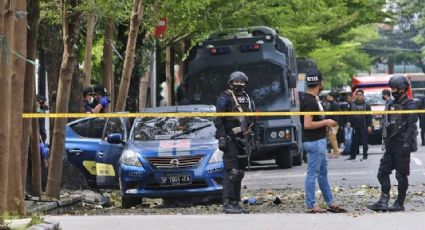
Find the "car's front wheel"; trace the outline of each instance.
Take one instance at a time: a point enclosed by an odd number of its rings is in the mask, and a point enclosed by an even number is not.
[[[142,203],[142,198],[138,197],[127,197],[121,196],[121,207],[124,209],[128,209],[137,205],[141,203]]]
[[[122,185],[121,177],[119,177],[119,185],[121,193],[121,207],[124,209],[128,209],[142,203],[142,197],[126,197],[122,195],[123,188]]]

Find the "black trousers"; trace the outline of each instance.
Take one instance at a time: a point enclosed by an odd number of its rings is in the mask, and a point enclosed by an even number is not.
[[[398,196],[397,201],[403,204],[406,197],[406,193],[408,186],[408,176],[410,173],[410,151],[403,149],[403,141],[391,141],[386,147],[386,151],[383,155],[381,159],[379,168],[377,176],[379,181],[381,185],[381,191],[385,194],[389,194],[391,187],[390,179],[390,175],[394,169],[396,171],[396,178],[398,182]]]
[[[226,172],[225,174],[223,192],[223,200],[237,201],[241,201],[241,183],[244,176],[244,170],[245,166],[240,163],[240,150],[235,142],[236,141],[229,141],[226,145],[223,156],[223,161]]]
[[[367,157],[368,155],[368,138],[367,127],[353,127],[353,134],[352,139],[353,137],[352,143],[351,154],[351,158],[356,158],[356,155],[359,154],[359,146],[362,145],[363,147],[363,157]]]

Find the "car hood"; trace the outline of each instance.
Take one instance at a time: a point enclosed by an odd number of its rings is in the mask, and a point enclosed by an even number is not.
[[[144,157],[157,157],[178,156],[199,155],[203,155],[212,154],[217,148],[217,140],[213,139],[209,140],[201,140],[179,139],[174,140],[147,141],[129,142],[128,148],[138,153]]]

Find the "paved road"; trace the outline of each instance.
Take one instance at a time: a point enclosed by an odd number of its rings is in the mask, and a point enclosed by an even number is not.
[[[360,229],[365,230],[375,230],[379,229],[392,230],[406,229],[413,230],[422,230],[425,217],[425,213],[418,213],[370,214],[359,216],[355,216],[348,214],[274,214],[226,215],[179,215],[169,216],[165,215],[159,216],[81,216],[57,216],[44,218],[48,221],[53,221],[60,222],[60,226],[62,230],[75,229],[81,230],[90,229],[114,230],[129,229],[149,229],[174,230],[178,229],[191,230],[241,229],[246,230],[254,229],[265,230],[300,229],[304,230],[308,229],[321,230],[356,230]]]
[[[328,177],[332,186],[359,186],[364,185],[379,186],[376,176],[381,156],[381,146],[370,146],[369,151],[370,155],[368,161],[359,161],[363,157],[358,155],[356,161],[347,161],[348,156],[342,156],[336,159],[329,159],[328,164]],[[252,171],[246,173],[243,183],[250,190],[280,188],[290,187],[295,188],[303,188],[306,169],[306,164],[286,170],[280,170],[271,162],[265,165],[263,161],[261,166],[255,166]],[[419,146],[418,151],[411,154],[411,174],[409,178],[409,184],[414,185],[420,185],[425,183],[425,146]],[[393,173],[391,180],[395,183],[396,179]]]

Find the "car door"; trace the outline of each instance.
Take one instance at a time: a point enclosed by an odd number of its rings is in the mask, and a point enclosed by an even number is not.
[[[67,126],[66,133],[66,142],[65,144],[66,154],[68,161],[82,171],[87,180],[88,184],[93,187],[96,183],[96,154],[98,150],[101,139],[106,122],[106,118],[84,118],[71,123]]]
[[[112,118],[108,119],[102,139],[99,145],[99,150],[96,155],[96,181],[98,186],[103,188],[112,187],[118,187],[118,179],[119,161],[122,152],[126,144],[112,144],[107,142],[107,136],[110,134],[114,133],[114,134],[118,133],[122,135],[123,141],[127,141],[128,129],[128,120],[123,118]]]

